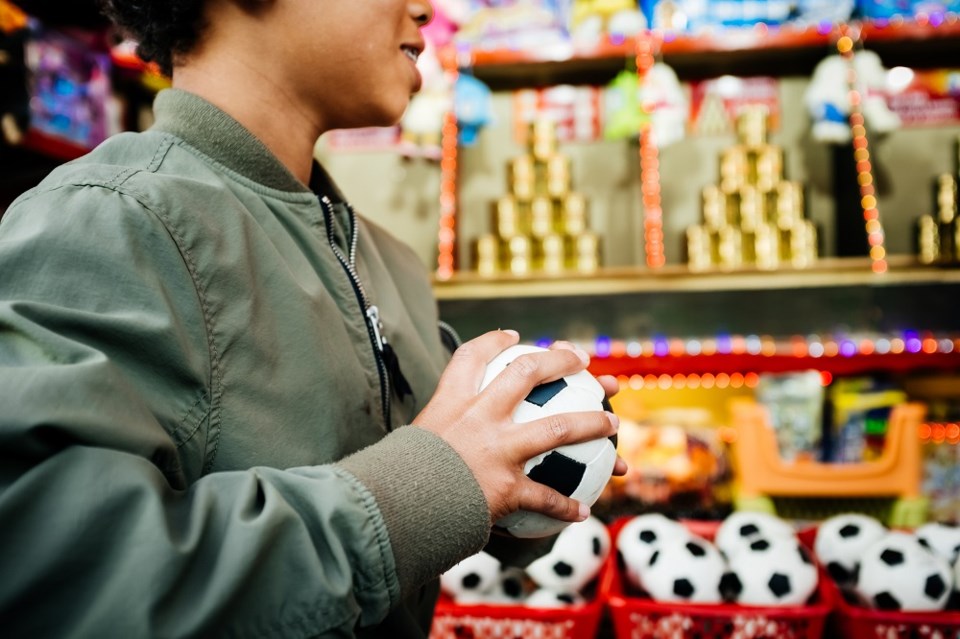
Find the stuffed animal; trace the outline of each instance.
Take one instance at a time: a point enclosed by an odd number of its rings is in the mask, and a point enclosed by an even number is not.
[[[655,142],[662,148],[684,139],[689,112],[689,105],[679,80],[673,69],[664,63],[658,61],[648,70],[642,87],[638,87],[636,74],[628,71],[622,71],[607,88],[606,101],[608,108],[604,134],[607,139],[617,139],[635,137],[649,117]],[[649,110],[649,114],[640,108],[642,104]]]
[[[586,46],[598,44],[605,35],[614,40],[636,35],[648,25],[635,0],[574,0],[570,22],[570,35],[575,44]]]
[[[844,143],[851,139],[849,120],[850,110],[849,94],[850,90],[848,75],[850,63],[839,55],[831,55],[818,63],[804,97],[805,103],[813,121],[812,134],[816,140],[831,143]],[[867,127],[875,133],[884,134],[899,128],[901,120],[887,105],[887,93],[886,71],[875,51],[861,50],[854,54],[852,63],[856,78],[856,88],[861,96],[861,110]]]

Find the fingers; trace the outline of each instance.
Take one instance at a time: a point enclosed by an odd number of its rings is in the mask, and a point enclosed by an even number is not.
[[[601,375],[596,377],[597,381],[603,386],[606,397],[609,398],[616,394],[620,390],[619,383],[616,377],[611,375]]]
[[[488,386],[491,401],[502,402],[514,407],[528,395],[532,389],[539,385],[583,370],[588,362],[588,356],[582,351],[570,349],[555,349],[542,352],[528,353],[515,358]]]
[[[625,460],[618,455],[614,467],[612,474],[614,476],[624,476],[629,469],[627,464]]]
[[[585,520],[590,515],[590,507],[565,496],[553,489],[528,479],[521,489],[519,503],[520,509],[538,512],[550,517],[564,521],[577,522]]]
[[[491,331],[462,344],[454,353],[440,380],[435,395],[441,392],[455,397],[467,392],[475,394],[483,379],[487,364],[505,349],[519,342],[518,332],[511,330]]]
[[[617,433],[620,419],[612,413],[600,411],[565,413],[552,415],[536,420],[517,425],[516,436],[516,444],[508,447],[516,456],[517,460],[523,462],[559,446],[608,437]]]

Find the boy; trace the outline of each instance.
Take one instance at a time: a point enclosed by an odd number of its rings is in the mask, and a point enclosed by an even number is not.
[[[173,88],[156,97],[156,125],[146,133],[117,135],[82,160],[63,166],[12,205],[0,224],[0,542],[5,579],[0,580],[0,616],[6,636],[423,636],[428,633],[438,573],[484,546],[493,520],[522,507],[571,521],[585,518],[588,509],[524,477],[523,461],[558,444],[611,435],[617,418],[602,412],[563,416],[518,427],[509,420],[513,406],[536,384],[583,369],[587,355],[566,345],[517,362],[483,394],[476,394],[486,362],[519,339],[512,331],[493,331],[461,346],[451,359],[443,347],[428,281],[415,254],[355,214],[311,154],[318,135],[332,128],[384,125],[397,121],[420,82],[415,61],[424,44],[418,31],[431,17],[429,4],[398,0],[111,0],[106,12],[143,44],[142,53],[172,74]],[[603,379],[610,395],[616,380]]]

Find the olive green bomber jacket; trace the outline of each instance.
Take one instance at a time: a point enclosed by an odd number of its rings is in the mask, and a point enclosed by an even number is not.
[[[484,546],[490,519],[482,494],[467,466],[441,439],[408,424],[429,399],[448,356],[438,337],[436,310],[424,269],[412,251],[369,222],[357,221],[355,260],[359,289],[339,258],[349,259],[352,236],[347,209],[320,169],[316,184],[333,203],[327,209],[259,141],[226,114],[193,94],[167,89],[156,100],[157,125],[145,133],[116,135],[86,157],[61,167],[12,205],[0,222],[0,621],[6,636],[211,636],[300,637],[330,635],[417,636],[428,626],[436,589],[422,587],[452,563]],[[402,399],[384,380],[363,299],[378,308],[387,338],[413,391]],[[392,423],[384,424],[384,391]]]

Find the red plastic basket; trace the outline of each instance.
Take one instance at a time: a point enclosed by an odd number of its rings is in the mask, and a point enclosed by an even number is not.
[[[851,605],[840,597],[834,617],[835,636],[853,639],[955,639],[960,637],[960,612],[952,611],[924,612],[899,612],[879,611]]]
[[[604,603],[600,591],[595,596],[585,604],[565,606],[561,608],[535,608],[519,605],[460,605],[442,593],[436,607],[429,639],[592,639],[596,637],[603,610]],[[605,573],[609,568],[609,563],[604,565],[598,580],[602,582]]]
[[[836,600],[836,590],[829,584],[825,571],[821,570],[818,589],[812,602],[804,606],[778,607],[745,606],[729,604],[682,604],[657,602],[651,599],[631,596],[625,593],[623,576],[613,555],[600,588],[607,601],[617,639],[819,639],[830,636],[825,633],[826,622]],[[689,522],[688,527],[696,534],[712,540],[718,526],[717,522]],[[611,527],[611,534],[615,540],[626,519],[616,521]]]

